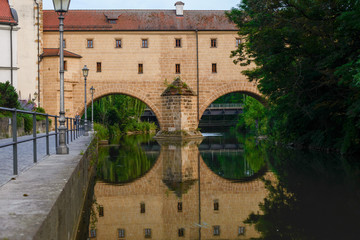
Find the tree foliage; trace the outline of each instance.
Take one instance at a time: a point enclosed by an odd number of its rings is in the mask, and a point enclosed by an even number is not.
[[[243,65],[256,64],[255,68],[244,71],[250,81],[258,82],[259,91],[267,97],[269,104],[269,133],[282,141],[293,142],[327,148],[336,148],[346,152],[359,151],[360,141],[360,12],[360,2],[355,0],[243,0],[238,9],[233,9],[228,15],[230,19],[236,23],[239,28],[239,34],[244,40],[232,54],[236,63]]]
[[[102,98],[94,102],[94,121],[103,125],[108,126],[110,136],[113,136],[115,132],[119,130],[123,132],[132,131],[148,131],[156,128],[155,124],[151,124],[146,122],[141,122],[140,118],[146,108],[146,104],[137,99],[124,95],[111,95]],[[91,108],[88,108],[88,116],[91,116]]]
[[[12,108],[19,108],[18,95],[14,87],[7,81],[6,83],[0,83],[0,105],[1,107]]]

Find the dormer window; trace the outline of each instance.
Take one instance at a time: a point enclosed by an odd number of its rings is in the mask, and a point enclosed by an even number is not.
[[[118,19],[119,15],[118,13],[110,12],[106,12],[108,13],[104,13],[104,14],[106,18],[108,23],[112,24],[116,24]]]

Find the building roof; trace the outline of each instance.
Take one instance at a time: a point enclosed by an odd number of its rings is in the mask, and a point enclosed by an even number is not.
[[[41,53],[41,58],[48,57],[59,56],[59,48],[44,48],[43,51],[42,55]],[[64,51],[64,57],[81,58],[83,57],[79,55],[69,51],[65,50]]]
[[[227,18],[224,10],[185,10],[183,16],[176,16],[176,10],[69,10],[65,17],[64,24],[64,29],[68,31],[155,31],[177,31],[204,30],[233,31],[237,31],[236,25]],[[44,31],[58,31],[58,24],[59,26],[58,16],[53,10],[44,10]]]
[[[9,0],[0,0],[0,24],[17,24],[17,20],[16,22],[11,12],[10,7],[8,1]]]

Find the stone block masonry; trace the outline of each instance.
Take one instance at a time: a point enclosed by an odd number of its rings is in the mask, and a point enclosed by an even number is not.
[[[89,183],[91,179],[97,154],[97,142],[90,137],[82,137],[69,145],[70,155],[53,155],[41,162],[0,188],[0,239],[42,239],[46,240],[53,239],[75,239],[77,228]]]

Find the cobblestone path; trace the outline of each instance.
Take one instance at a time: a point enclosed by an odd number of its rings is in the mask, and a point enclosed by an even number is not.
[[[17,177],[13,175],[13,146],[8,146],[10,147],[0,148],[0,187],[7,182],[13,177]],[[33,141],[18,144],[18,172],[19,174],[34,165],[33,158]],[[43,161],[46,157],[46,137],[37,140],[37,162]],[[55,136],[49,136],[49,144],[50,154],[56,154],[55,141]],[[9,139],[0,139],[0,145],[13,142],[11,138]],[[33,136],[24,136],[22,137],[18,137],[18,141],[28,139]],[[46,134],[38,134],[38,136],[43,136]]]

